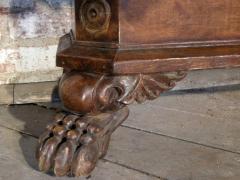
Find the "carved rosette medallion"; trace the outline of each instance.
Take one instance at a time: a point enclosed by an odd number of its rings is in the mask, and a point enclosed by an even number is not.
[[[84,0],[80,7],[80,12],[79,14],[83,29],[92,34],[104,33],[105,32],[108,30],[111,16],[111,9],[109,3],[105,0]]]

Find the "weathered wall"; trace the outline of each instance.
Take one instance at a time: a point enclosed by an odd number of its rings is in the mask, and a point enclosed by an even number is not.
[[[68,32],[71,28],[71,0],[0,0],[0,84],[19,83],[50,81],[56,80],[60,75],[62,70],[55,67],[55,57],[58,40],[60,36]]]

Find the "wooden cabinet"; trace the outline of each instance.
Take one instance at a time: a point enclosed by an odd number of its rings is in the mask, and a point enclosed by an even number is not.
[[[70,172],[76,176],[87,175],[94,169],[98,159],[106,154],[111,135],[116,128],[127,118],[128,114],[127,106],[135,101],[139,103],[159,97],[161,93],[174,87],[176,82],[184,78],[188,71],[200,69],[227,68],[240,67],[240,0],[235,0],[75,0],[75,16],[73,20],[75,23],[73,31],[61,38],[57,54],[57,65],[65,69],[64,74],[59,84],[59,90],[62,101],[68,112],[57,115],[55,122],[51,125],[40,139],[40,146],[38,153],[39,166],[41,170],[47,171],[53,167],[56,174],[60,176],[66,175]]]

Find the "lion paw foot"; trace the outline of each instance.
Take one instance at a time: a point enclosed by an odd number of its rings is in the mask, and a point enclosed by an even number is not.
[[[111,135],[114,130],[128,117],[128,111],[125,107],[121,110],[113,113],[106,113],[94,116],[85,116],[81,117],[76,115],[70,115],[58,114],[55,118],[54,122],[48,126],[46,132],[40,137],[39,142],[39,146],[37,150],[37,157],[39,165],[39,169],[46,172],[53,169],[55,174],[58,176],[72,175],[77,176],[86,176],[90,174],[96,166],[98,159],[103,157],[106,154],[110,140]]]

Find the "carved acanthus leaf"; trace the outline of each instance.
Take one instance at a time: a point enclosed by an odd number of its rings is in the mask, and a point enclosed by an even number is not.
[[[147,100],[153,100],[159,97],[162,92],[172,89],[175,85],[176,82],[181,80],[182,79],[186,76],[186,72],[173,72],[169,73],[165,73],[145,74],[141,74],[134,76],[126,78],[127,77],[122,77],[121,83],[123,84],[125,88],[125,92],[123,96],[119,99],[119,101],[125,104],[130,104],[134,102],[135,101],[139,103],[142,103]]]

